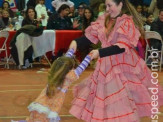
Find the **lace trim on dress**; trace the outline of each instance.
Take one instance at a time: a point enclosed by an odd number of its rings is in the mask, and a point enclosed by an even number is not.
[[[59,122],[60,118],[57,112],[51,111],[49,108],[42,105],[38,103],[34,102],[32,102],[28,107],[28,108],[30,112],[33,111],[37,111],[39,113],[43,113],[47,115],[47,118],[51,119],[50,120],[50,122]]]

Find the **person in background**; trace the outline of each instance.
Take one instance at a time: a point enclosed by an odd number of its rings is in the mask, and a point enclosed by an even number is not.
[[[81,30],[82,30],[82,25],[84,12],[86,6],[81,4],[78,6],[78,11],[77,15],[74,19],[73,22],[76,23],[77,26],[76,29]]]
[[[53,15],[51,15],[48,21],[47,28],[48,29],[63,30],[71,30],[73,29],[73,25],[70,18],[68,16],[70,9],[70,7],[68,5],[64,4],[58,9],[57,13],[53,13]]]
[[[72,23],[75,16],[75,7],[71,7],[68,15],[71,19]]]
[[[155,19],[158,18],[159,12],[159,10],[163,9],[163,0],[152,0],[150,5],[148,9],[149,14],[150,13],[153,13]]]
[[[74,98],[69,112],[78,119],[84,120],[86,122],[140,122],[140,118],[146,116],[151,117],[152,113],[151,112],[152,108],[151,103],[153,102],[151,98],[153,94],[150,88],[156,88],[156,85],[149,81],[152,79],[150,70],[143,59],[139,57],[135,48],[137,45],[139,38],[144,32],[143,24],[142,19],[131,4],[126,0],[105,0],[106,9],[106,13],[98,18],[95,22],[92,22],[90,26],[85,30],[85,36],[74,40],[70,43],[69,49],[74,49],[75,52],[78,49],[85,49],[89,45],[93,43],[96,44],[100,41],[102,44],[100,49],[93,50],[89,53],[92,60],[97,58],[97,62],[95,70],[83,81],[82,81],[74,87]],[[163,88],[157,83],[159,89],[158,96],[158,110],[163,104]],[[85,65],[82,65],[80,69],[81,71]]]
[[[105,10],[106,8],[104,3],[101,3],[99,6],[98,16],[99,16],[105,13]]]
[[[159,12],[159,15],[157,19],[155,19],[151,25],[151,29],[149,30],[154,31],[155,31],[159,33],[161,36],[163,40],[163,10],[162,8]],[[151,46],[155,49],[161,50],[162,45],[160,40],[152,39],[150,39],[150,42]]]
[[[46,28],[48,20],[49,17],[47,11],[46,12],[45,0],[37,0],[37,4],[35,8],[35,9],[37,13],[37,18],[41,20],[42,26],[45,26]]]
[[[154,20],[153,14],[149,13],[147,14],[146,15],[146,21],[144,25],[145,31],[150,31],[151,25]]]
[[[70,16],[69,18],[68,16],[70,9],[70,7],[68,5],[64,4],[58,9],[57,13],[53,13],[49,18],[47,26],[47,29],[58,30],[73,30],[79,25],[75,25],[78,23],[72,23],[71,18],[70,20]],[[63,50],[59,50],[56,56],[53,56],[52,59],[54,58],[56,59],[58,57],[62,56],[64,51]]]
[[[143,12],[142,4],[141,6],[140,4],[136,6],[136,10],[142,18],[144,22],[146,21],[146,17],[144,15],[143,17],[142,10]]]
[[[61,5],[65,4],[69,6],[71,10],[72,7],[74,7],[74,3],[72,1],[68,0],[55,0],[51,2],[52,5],[55,9],[55,11],[59,11],[58,10],[61,6]]]
[[[83,19],[82,26],[82,30],[84,34],[86,28],[91,24],[91,22],[95,21],[94,13],[92,9],[90,7],[86,7],[84,11]]]
[[[8,10],[4,10],[6,9],[2,10],[2,18],[0,20],[0,28],[5,29],[6,28],[13,29],[14,25],[14,22],[10,17]]]
[[[4,1],[2,5],[2,10],[7,10],[8,11],[11,18],[15,17],[14,16],[14,13],[10,8],[9,2],[8,1]]]
[[[25,13],[25,17],[22,22],[22,26],[31,24],[37,26],[38,26],[39,23],[40,25],[41,21],[40,19],[37,19],[37,14],[34,7],[30,6],[32,7],[28,7]]]

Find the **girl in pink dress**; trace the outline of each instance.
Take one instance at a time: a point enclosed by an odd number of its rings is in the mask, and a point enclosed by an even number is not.
[[[88,65],[91,60],[91,58],[89,55],[85,57],[85,58],[77,68],[73,70],[71,70],[75,65],[75,61],[72,56],[73,56],[74,51],[73,49],[69,49],[65,56],[60,57],[54,61],[48,75],[48,81],[47,85],[42,91],[38,97],[28,106],[28,109],[30,113],[29,117],[26,118],[26,120],[21,120],[17,121],[11,120],[11,122],[59,122],[60,120],[59,113],[62,107],[66,93],[68,89],[72,82],[78,79],[80,74],[83,72]]]
[[[85,36],[79,39],[73,40],[71,44],[70,43],[70,48],[82,50],[88,47],[88,45],[92,43],[97,44],[100,39],[102,45],[102,49],[92,50],[91,52],[92,56],[90,57],[93,59],[98,58],[95,70],[87,79],[75,87],[74,92],[74,99],[72,102],[72,106],[70,110],[70,113],[79,119],[81,119],[87,122],[140,122],[140,117],[147,116],[151,117],[153,119],[158,117],[159,106],[163,105],[163,90],[156,81],[158,80],[151,77],[151,72],[146,65],[143,59],[139,57],[135,49],[137,45],[140,36],[143,31],[143,24],[139,16],[135,10],[127,0],[105,0],[106,9],[106,13],[98,18],[95,22],[92,22],[90,26],[85,30]]]

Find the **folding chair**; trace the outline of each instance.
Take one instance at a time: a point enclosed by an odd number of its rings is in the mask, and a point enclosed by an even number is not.
[[[8,64],[9,60],[7,52],[7,45],[6,45],[8,38],[9,34],[8,31],[0,31],[0,36],[1,40],[0,41],[4,41],[0,44],[2,44],[0,47],[0,54],[3,52],[5,52],[5,59],[6,61],[5,68],[9,69],[9,62]],[[2,40],[3,37],[5,40]]]
[[[151,56],[152,51],[154,51],[157,52],[159,56],[158,55],[159,61],[158,63],[159,67],[159,71],[161,71],[162,59],[163,61],[162,57],[163,53],[163,41],[161,36],[158,32],[152,31],[145,31],[145,37],[146,45],[145,60],[147,65],[149,65],[153,65],[151,63],[149,64],[148,63],[147,61],[150,59],[150,54]],[[162,45],[161,50],[153,50],[152,47],[153,46],[150,46],[148,39],[158,39],[155,41],[160,40]]]

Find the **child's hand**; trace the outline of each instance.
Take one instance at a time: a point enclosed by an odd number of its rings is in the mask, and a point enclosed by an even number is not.
[[[41,14],[41,19],[45,19],[45,14]]]
[[[91,60],[95,59],[99,57],[99,52],[96,48],[96,50],[92,50],[89,54],[91,56]]]

